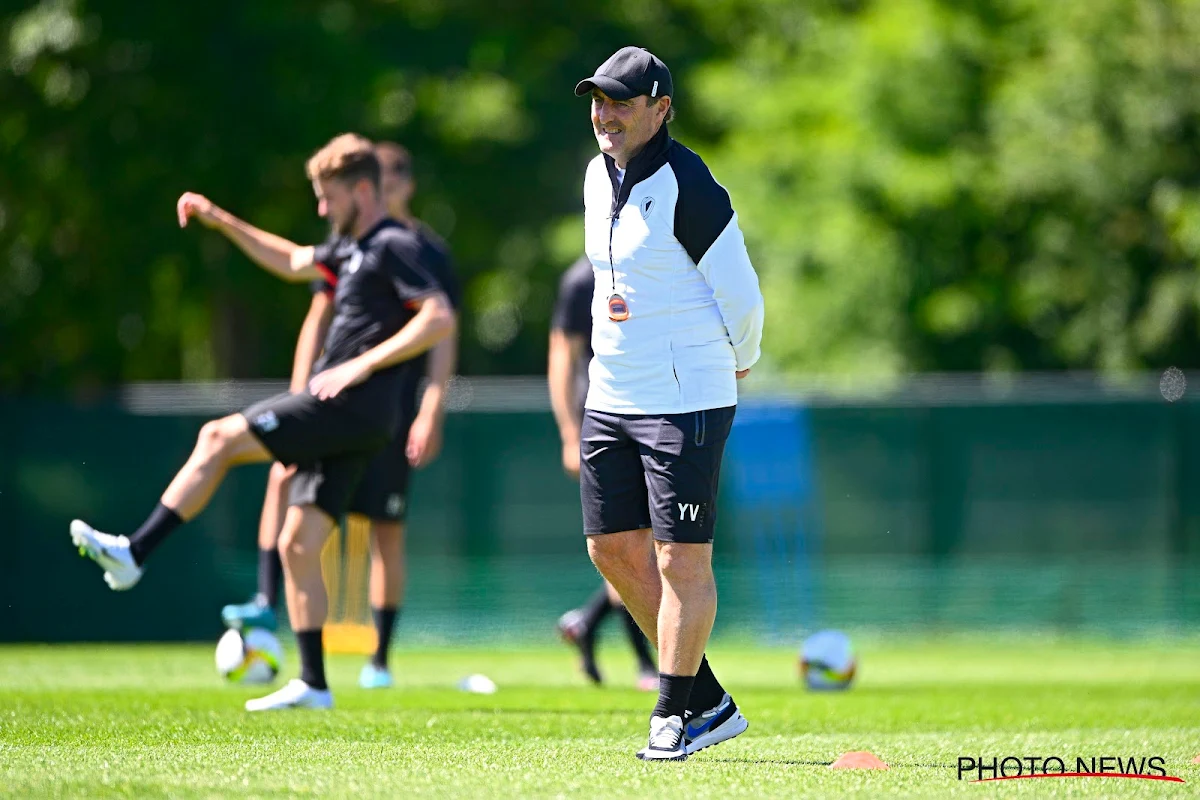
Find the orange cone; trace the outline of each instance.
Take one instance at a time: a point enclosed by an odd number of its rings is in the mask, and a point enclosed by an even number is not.
[[[852,751],[843,755],[829,766],[833,769],[889,769],[888,765],[871,753],[866,751]]]

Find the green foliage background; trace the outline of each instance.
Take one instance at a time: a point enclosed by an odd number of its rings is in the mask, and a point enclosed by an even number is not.
[[[182,190],[198,190],[257,224],[304,242],[324,235],[301,169],[307,154],[344,129],[404,142],[417,153],[418,213],[451,240],[467,285],[463,373],[539,373],[556,276],[581,250],[580,187],[584,164],[595,152],[585,105],[570,88],[618,46],[636,42],[661,54],[677,75],[678,137],[702,153],[732,194],[769,302],[764,370],[888,375],[917,370],[1197,367],[1200,229],[1200,3],[1193,0],[627,0],[601,4],[446,0],[219,1],[187,5],[105,0],[46,0],[0,12],[0,387],[12,391],[85,392],[130,379],[285,376],[307,294],[264,275],[216,235],[176,228],[173,205]]]

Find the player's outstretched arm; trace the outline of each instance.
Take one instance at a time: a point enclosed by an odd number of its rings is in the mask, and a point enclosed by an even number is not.
[[[304,281],[321,277],[313,262],[314,247],[298,245],[284,238],[257,228],[214,204],[204,196],[193,192],[185,192],[177,202],[177,214],[180,227],[186,227],[190,219],[195,218],[207,227],[217,230],[237,246],[253,261],[268,271],[288,281]]]
[[[309,310],[302,325],[295,349],[290,391],[296,393],[304,391],[308,385],[314,363],[320,355],[325,337],[332,319],[334,306],[332,297],[328,292],[319,291],[313,295]]]
[[[574,370],[585,345],[584,336],[556,328],[550,332],[547,374],[552,409],[561,436],[563,468],[571,477],[578,477],[579,469],[580,425],[577,416],[578,400],[575,396],[576,383]]]
[[[374,372],[410,359],[428,350],[443,339],[454,334],[457,323],[453,307],[444,293],[437,292],[411,302],[419,305],[418,311],[406,325],[388,339],[353,359],[319,373],[310,382],[310,392],[320,399],[327,399],[338,395],[345,389],[363,382]]]
[[[430,349],[427,367],[428,380],[417,415],[410,429],[406,450],[406,455],[411,465],[417,468],[425,467],[436,458],[441,449],[446,397],[449,382],[456,367],[458,347],[458,338],[456,333],[439,341]]]

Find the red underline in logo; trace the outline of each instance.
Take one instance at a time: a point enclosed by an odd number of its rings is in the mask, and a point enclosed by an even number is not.
[[[1059,773],[1027,774],[1008,776],[1001,776],[985,779],[978,779],[971,781],[972,783],[1019,779],[1056,778],[1117,778],[1153,780],[1184,783],[1184,779],[1176,776],[1165,776],[1119,773],[1106,773],[1074,772],[1072,773]]]

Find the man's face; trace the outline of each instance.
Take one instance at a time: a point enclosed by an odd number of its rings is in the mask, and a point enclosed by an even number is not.
[[[383,163],[381,174],[381,194],[389,215],[395,218],[403,218],[408,216],[408,210],[414,187],[413,181],[407,172],[397,171],[392,164]]]
[[[610,156],[623,168],[639,152],[658,130],[669,106],[669,99],[653,101],[648,96],[640,96],[627,100],[614,100],[597,87],[592,90],[591,118],[595,135],[601,152]]]
[[[318,212],[321,217],[328,219],[335,233],[341,236],[346,236],[350,234],[359,215],[359,208],[351,186],[339,180],[318,180],[313,181],[314,193],[318,202]]]

